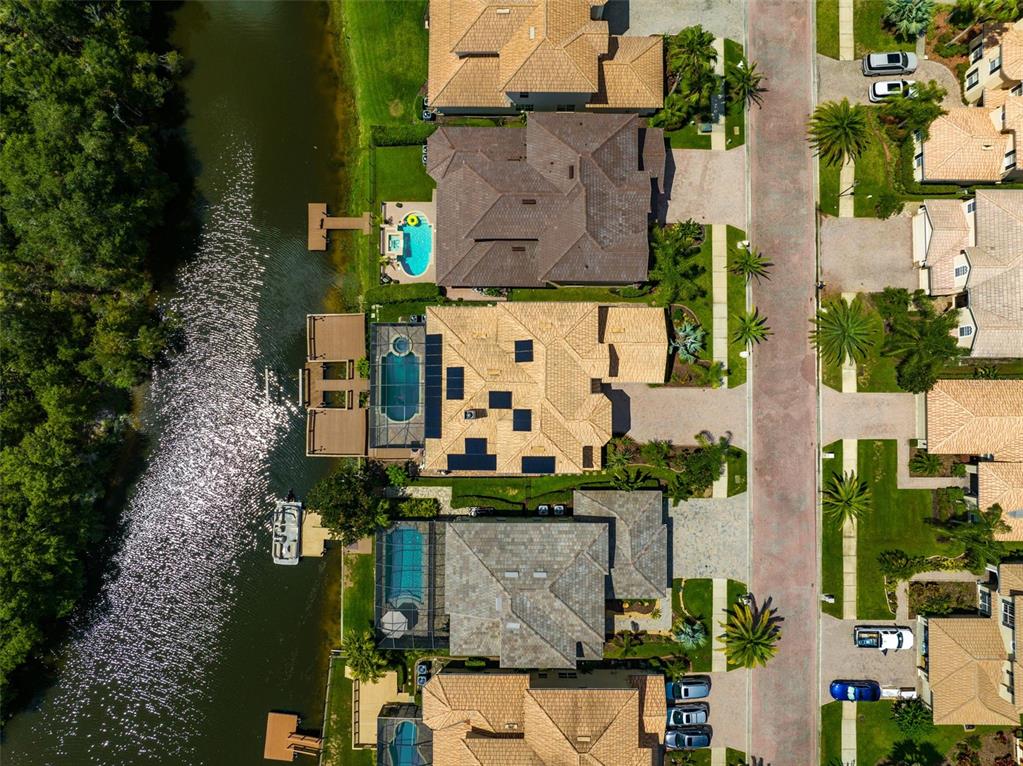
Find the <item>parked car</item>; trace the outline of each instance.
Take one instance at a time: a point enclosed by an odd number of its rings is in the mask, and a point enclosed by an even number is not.
[[[666,699],[669,704],[704,698],[709,695],[711,684],[709,677],[705,676],[686,676],[678,681],[666,681]]]
[[[857,647],[877,649],[886,654],[889,650],[896,651],[912,648],[914,643],[914,634],[910,628],[899,626],[855,626],[853,633],[854,642]]]
[[[904,93],[908,96],[914,95],[916,91],[915,81],[909,80],[883,80],[872,83],[869,89],[868,97],[871,102],[875,103],[879,103],[893,96]]]
[[[672,729],[687,726],[703,724],[707,723],[709,714],[709,709],[707,703],[691,703],[669,708],[668,707],[666,724],[668,729]]]
[[[875,681],[863,680],[835,680],[830,685],[829,691],[833,699],[840,701],[867,702],[875,702],[881,698],[881,692],[879,684]]]
[[[864,56],[862,62],[862,69],[865,76],[899,75],[911,74],[916,70],[918,63],[915,53],[899,52],[883,52],[881,53],[871,53]]]
[[[665,749],[671,751],[706,748],[710,746],[711,738],[711,729],[706,726],[688,726],[683,728],[669,731],[665,733]]]

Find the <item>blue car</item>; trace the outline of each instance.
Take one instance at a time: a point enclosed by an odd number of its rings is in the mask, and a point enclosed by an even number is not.
[[[830,685],[830,693],[833,698],[838,701],[865,702],[877,702],[881,697],[881,690],[878,682],[863,680],[835,680]]]

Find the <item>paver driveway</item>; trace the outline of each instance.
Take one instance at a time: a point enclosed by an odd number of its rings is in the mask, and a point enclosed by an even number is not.
[[[815,307],[816,233],[814,162],[806,139],[805,123],[814,105],[814,39],[812,3],[793,0],[750,0],[748,11],[749,57],[766,77],[763,107],[750,110],[748,138],[752,203],[749,239],[775,263],[774,278],[753,287],[753,299],[775,333],[752,354],[752,476],[750,484],[753,547],[751,588],[761,603],[771,598],[783,621],[778,654],[767,666],[752,673],[750,755],[774,766],[807,766],[818,762],[817,735],[819,717],[817,628],[819,588],[817,577],[819,557],[816,511],[816,363],[806,327]]]
[[[672,526],[672,577],[677,578],[724,578],[746,582],[748,575],[748,517],[745,494],[726,498],[697,498],[668,507]]]
[[[867,78],[862,75],[861,60],[849,61],[838,61],[825,56],[817,56],[819,77],[818,98],[819,102],[847,99],[854,103],[869,104],[868,91],[871,82],[881,79],[899,79],[895,77],[889,78]],[[960,87],[953,72],[937,61],[921,60],[916,71],[904,78],[926,83],[934,79],[947,91],[942,105],[947,109],[962,106]]]
[[[861,680],[874,680],[882,686],[903,687],[917,687],[916,648],[883,654],[878,650],[857,648],[853,643],[852,632],[855,625],[901,625],[915,629],[915,621],[902,623],[880,620],[870,621],[840,620],[828,615],[821,615],[821,702],[831,700],[828,687],[832,680],[846,679]]]
[[[630,420],[627,431],[628,435],[637,441],[668,440],[677,445],[693,445],[697,443],[695,435],[708,430],[715,438],[730,435],[732,444],[743,449],[747,448],[746,419],[746,387],[742,386],[730,389],[726,388],[651,387],[644,384],[624,384],[613,387],[628,396]]]
[[[713,728],[712,747],[717,748],[731,747],[742,752],[746,746],[747,716],[747,700],[750,675],[747,670],[734,670],[729,672],[709,673],[711,681],[711,691],[707,700],[710,710],[708,723]]]
[[[846,292],[881,292],[886,286],[903,287],[912,291],[919,286],[918,270],[912,264],[912,220],[909,216],[901,215],[884,220],[869,218],[843,218],[823,217],[820,231],[820,250],[822,277],[829,291]]]
[[[746,174],[745,147],[726,150],[672,149],[672,155],[675,165],[666,217],[668,222],[692,219],[705,224],[728,224],[746,230]]]
[[[624,2],[628,9],[628,33],[636,35],[663,34],[673,34],[685,27],[699,24],[718,37],[726,37],[739,41],[743,40],[743,22],[744,0],[610,0],[607,5],[613,8]]]

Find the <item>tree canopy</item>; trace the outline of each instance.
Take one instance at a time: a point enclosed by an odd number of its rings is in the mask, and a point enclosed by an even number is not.
[[[12,0],[0,12],[2,138],[0,152],[0,264],[2,328],[0,335],[0,445],[0,693],[6,688],[11,673],[30,659],[78,603],[86,581],[85,556],[106,534],[101,504],[117,453],[130,429],[128,390],[142,381],[166,344],[167,326],[159,317],[147,266],[153,234],[175,189],[162,167],[167,98],[176,84],[177,54],[158,45],[154,12],[147,3],[77,3],[64,0],[43,3]]]
[[[341,461],[336,470],[315,484],[307,495],[306,505],[320,514],[324,525],[345,545],[352,545],[361,538],[374,533],[377,528],[387,526],[390,520],[390,502],[380,496],[381,490],[388,485],[388,474],[381,464],[375,461],[362,461],[347,459]]]

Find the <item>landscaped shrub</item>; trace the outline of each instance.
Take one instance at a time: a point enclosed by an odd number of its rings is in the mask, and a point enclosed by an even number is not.
[[[365,295],[366,305],[408,302],[425,302],[438,301],[440,297],[440,288],[434,283],[411,283],[407,284],[375,285],[367,289]]]
[[[933,726],[933,720],[931,711],[920,699],[898,700],[892,707],[891,716],[896,725],[903,734],[912,737],[916,737],[930,730]]]
[[[371,368],[370,363],[366,357],[361,357],[356,364],[356,369],[360,378],[365,379],[369,379]]]
[[[934,514],[939,520],[944,521],[961,516],[966,512],[965,493],[962,487],[946,487],[935,490],[934,495]]]
[[[908,595],[910,618],[916,615],[935,616],[946,615],[956,612],[974,614],[977,608],[977,592],[974,582],[946,582],[926,581],[926,582],[910,582]]]
[[[674,337],[671,342],[670,346],[678,355],[681,361],[691,364],[695,363],[704,347],[706,332],[699,324],[686,320],[680,325],[674,326]]]
[[[436,123],[421,123],[398,125],[372,125],[370,131],[371,142],[375,146],[413,146],[423,144],[436,129]]]
[[[912,473],[922,476],[937,476],[940,472],[942,468],[942,461],[939,455],[930,453],[925,450],[918,450],[911,458],[909,462],[909,468]]]
[[[952,464],[951,471],[951,475],[954,477],[965,477],[967,473],[967,469],[966,464],[962,462],[957,461]]]
[[[666,468],[673,455],[673,449],[670,441],[662,440],[653,440],[642,445],[640,449],[640,455],[643,461],[649,465],[659,468]]]
[[[690,620],[685,620],[680,622],[673,633],[675,640],[686,649],[691,650],[697,649],[702,647],[706,644],[708,639],[706,626],[700,621]]]
[[[612,289],[611,292],[625,299],[630,299],[642,297],[648,295],[653,289],[653,285],[646,285],[621,287]]]
[[[398,503],[396,513],[396,517],[401,518],[409,519],[416,518],[435,518],[439,512],[439,501],[435,498],[409,498]]]
[[[724,469],[727,457],[731,449],[727,440],[723,437],[717,442],[710,441],[701,434],[697,437],[700,445],[697,449],[678,456],[672,467],[677,472],[668,483],[667,490],[669,497],[674,504],[702,494],[720,477]]]
[[[402,488],[408,485],[409,479],[408,473],[403,465],[399,464],[389,464],[386,468],[386,473],[390,487]]]
[[[875,213],[879,219],[887,219],[894,215],[901,213],[904,207],[904,203],[899,195],[893,190],[886,188],[878,193],[875,205]]]
[[[464,661],[464,667],[468,669],[478,669],[485,668],[487,663],[484,658],[470,657]]]
[[[926,571],[926,565],[923,557],[911,557],[903,551],[898,549],[882,551],[878,556],[878,563],[880,572],[889,579],[900,580],[907,580],[913,575],[921,571]]]

